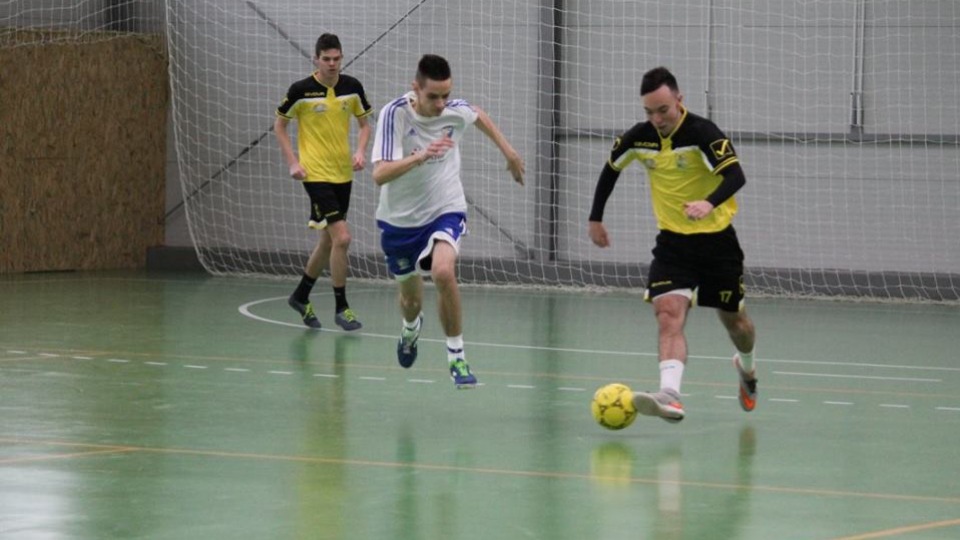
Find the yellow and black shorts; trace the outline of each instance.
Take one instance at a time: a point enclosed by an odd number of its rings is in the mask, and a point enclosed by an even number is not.
[[[658,234],[653,252],[654,258],[648,273],[646,299],[650,301],[657,296],[674,291],[688,289],[695,292],[698,305],[736,313],[742,307],[745,290],[743,282],[744,256],[734,229],[730,226],[719,232],[686,235],[663,230]]]
[[[304,187],[310,198],[310,219],[307,226],[314,229],[323,229],[333,223],[346,219],[352,187],[352,182],[340,183],[318,182],[303,182]]]

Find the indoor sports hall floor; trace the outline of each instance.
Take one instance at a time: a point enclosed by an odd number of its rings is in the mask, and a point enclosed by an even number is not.
[[[737,403],[732,351],[712,311],[695,309],[687,326],[691,356],[683,387],[687,419],[676,426],[645,416],[623,432],[606,431],[592,421],[588,404],[595,387],[618,380],[636,389],[656,389],[655,326],[649,308],[634,294],[464,289],[467,355],[483,387],[457,392],[449,378],[430,288],[418,364],[406,371],[395,363],[395,340],[399,322],[393,286],[353,282],[349,299],[366,327],[354,336],[332,330],[332,298],[321,284],[313,298],[325,331],[305,330],[285,302],[294,282],[217,278],[194,274],[133,272],[0,275],[0,538],[31,539],[529,539],[958,539],[960,530],[960,307],[753,298],[748,305],[759,329],[760,403],[754,413],[742,413]]]

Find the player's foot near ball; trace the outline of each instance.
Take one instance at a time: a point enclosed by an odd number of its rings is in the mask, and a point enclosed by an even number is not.
[[[678,393],[668,389],[664,389],[655,393],[639,392],[635,392],[633,398],[634,405],[638,413],[643,415],[659,417],[668,422],[675,423],[683,420],[685,413]]]

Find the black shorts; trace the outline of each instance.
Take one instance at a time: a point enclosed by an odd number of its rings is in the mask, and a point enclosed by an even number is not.
[[[695,289],[698,305],[716,308],[730,312],[736,312],[740,310],[745,291],[743,281],[743,265],[744,255],[734,230],[731,226],[719,232],[685,235],[663,230],[658,234],[653,252],[654,258],[649,270],[646,297],[648,301],[661,294],[680,289]]]
[[[322,229],[331,224],[346,219],[352,186],[352,182],[341,183],[317,182],[303,182],[304,187],[309,196],[311,209],[309,227],[316,229]]]

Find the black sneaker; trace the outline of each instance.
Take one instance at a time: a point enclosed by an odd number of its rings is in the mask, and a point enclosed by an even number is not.
[[[351,308],[347,308],[335,314],[335,323],[347,332],[361,329],[362,325]]]
[[[300,314],[303,322],[308,328],[321,329],[321,324],[315,315],[311,302],[304,303],[298,302],[292,295],[288,299],[288,305]]]
[[[407,368],[411,367],[417,358],[417,342],[422,328],[423,320],[421,314],[418,318],[417,328],[413,331],[404,328],[399,339],[397,347],[398,362],[402,367]]]

